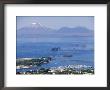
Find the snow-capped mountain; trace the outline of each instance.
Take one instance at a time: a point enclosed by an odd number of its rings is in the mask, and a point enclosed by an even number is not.
[[[68,37],[81,36],[93,36],[93,32],[94,34],[93,30],[90,30],[84,27],[74,27],[76,28],[63,27],[57,30],[49,28],[44,26],[39,23],[31,23],[33,24],[27,27],[24,27],[18,30],[17,31],[17,37],[20,38],[22,37],[29,38],[35,37],[33,38],[38,37],[48,37],[52,38],[53,37],[58,37],[56,38],[61,37],[63,38],[64,37]]]

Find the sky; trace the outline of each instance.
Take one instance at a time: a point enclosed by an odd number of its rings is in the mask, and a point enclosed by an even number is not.
[[[23,27],[31,26],[32,25],[36,25],[36,23],[39,23],[43,26],[45,26],[49,28],[55,29],[59,29],[63,27],[71,27],[69,28],[80,27],[78,26],[83,27],[90,29],[90,30],[94,30],[94,16],[17,16],[16,19],[17,26],[17,30],[18,30]]]

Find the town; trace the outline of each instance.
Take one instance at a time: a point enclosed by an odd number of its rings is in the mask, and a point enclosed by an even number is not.
[[[39,67],[42,66],[44,64],[50,63],[49,62],[53,59],[50,57],[43,57],[41,58],[21,58],[17,59],[16,66],[17,71],[16,74],[22,74],[26,75],[31,74],[54,74],[52,75],[58,74],[62,74],[60,75],[65,74],[80,74],[78,75],[83,74],[91,74],[89,75],[94,74],[94,68],[92,66],[82,65],[70,65],[62,66],[47,68]]]

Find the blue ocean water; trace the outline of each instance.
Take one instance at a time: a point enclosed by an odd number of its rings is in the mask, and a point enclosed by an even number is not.
[[[40,67],[45,67],[45,68],[61,66],[70,65],[76,64],[89,65],[94,67],[94,46],[93,39],[90,40],[88,37],[87,41],[85,38],[85,40],[81,40],[81,38],[78,42],[78,40],[69,41],[67,39],[66,43],[65,41],[59,42],[56,41],[52,42],[53,41],[49,42],[20,42],[22,41],[18,42],[17,43],[17,48],[16,46],[17,50],[16,57],[19,58],[30,58],[47,57],[51,57],[49,56],[53,57],[53,60],[46,64],[44,64]],[[56,51],[52,51],[52,48],[60,48],[60,50]],[[66,56],[64,55],[71,55],[71,57]]]

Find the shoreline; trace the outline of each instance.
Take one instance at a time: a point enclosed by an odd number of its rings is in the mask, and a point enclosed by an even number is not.
[[[43,57],[39,58],[21,58],[17,59],[16,66],[16,74],[24,74],[22,75],[27,74],[54,74],[52,75],[59,74],[94,74],[94,68],[93,66],[78,64],[74,64],[62,66],[61,65],[56,67],[50,67],[48,68],[42,67],[42,65],[50,63],[50,61],[54,60],[51,58],[53,57]]]

